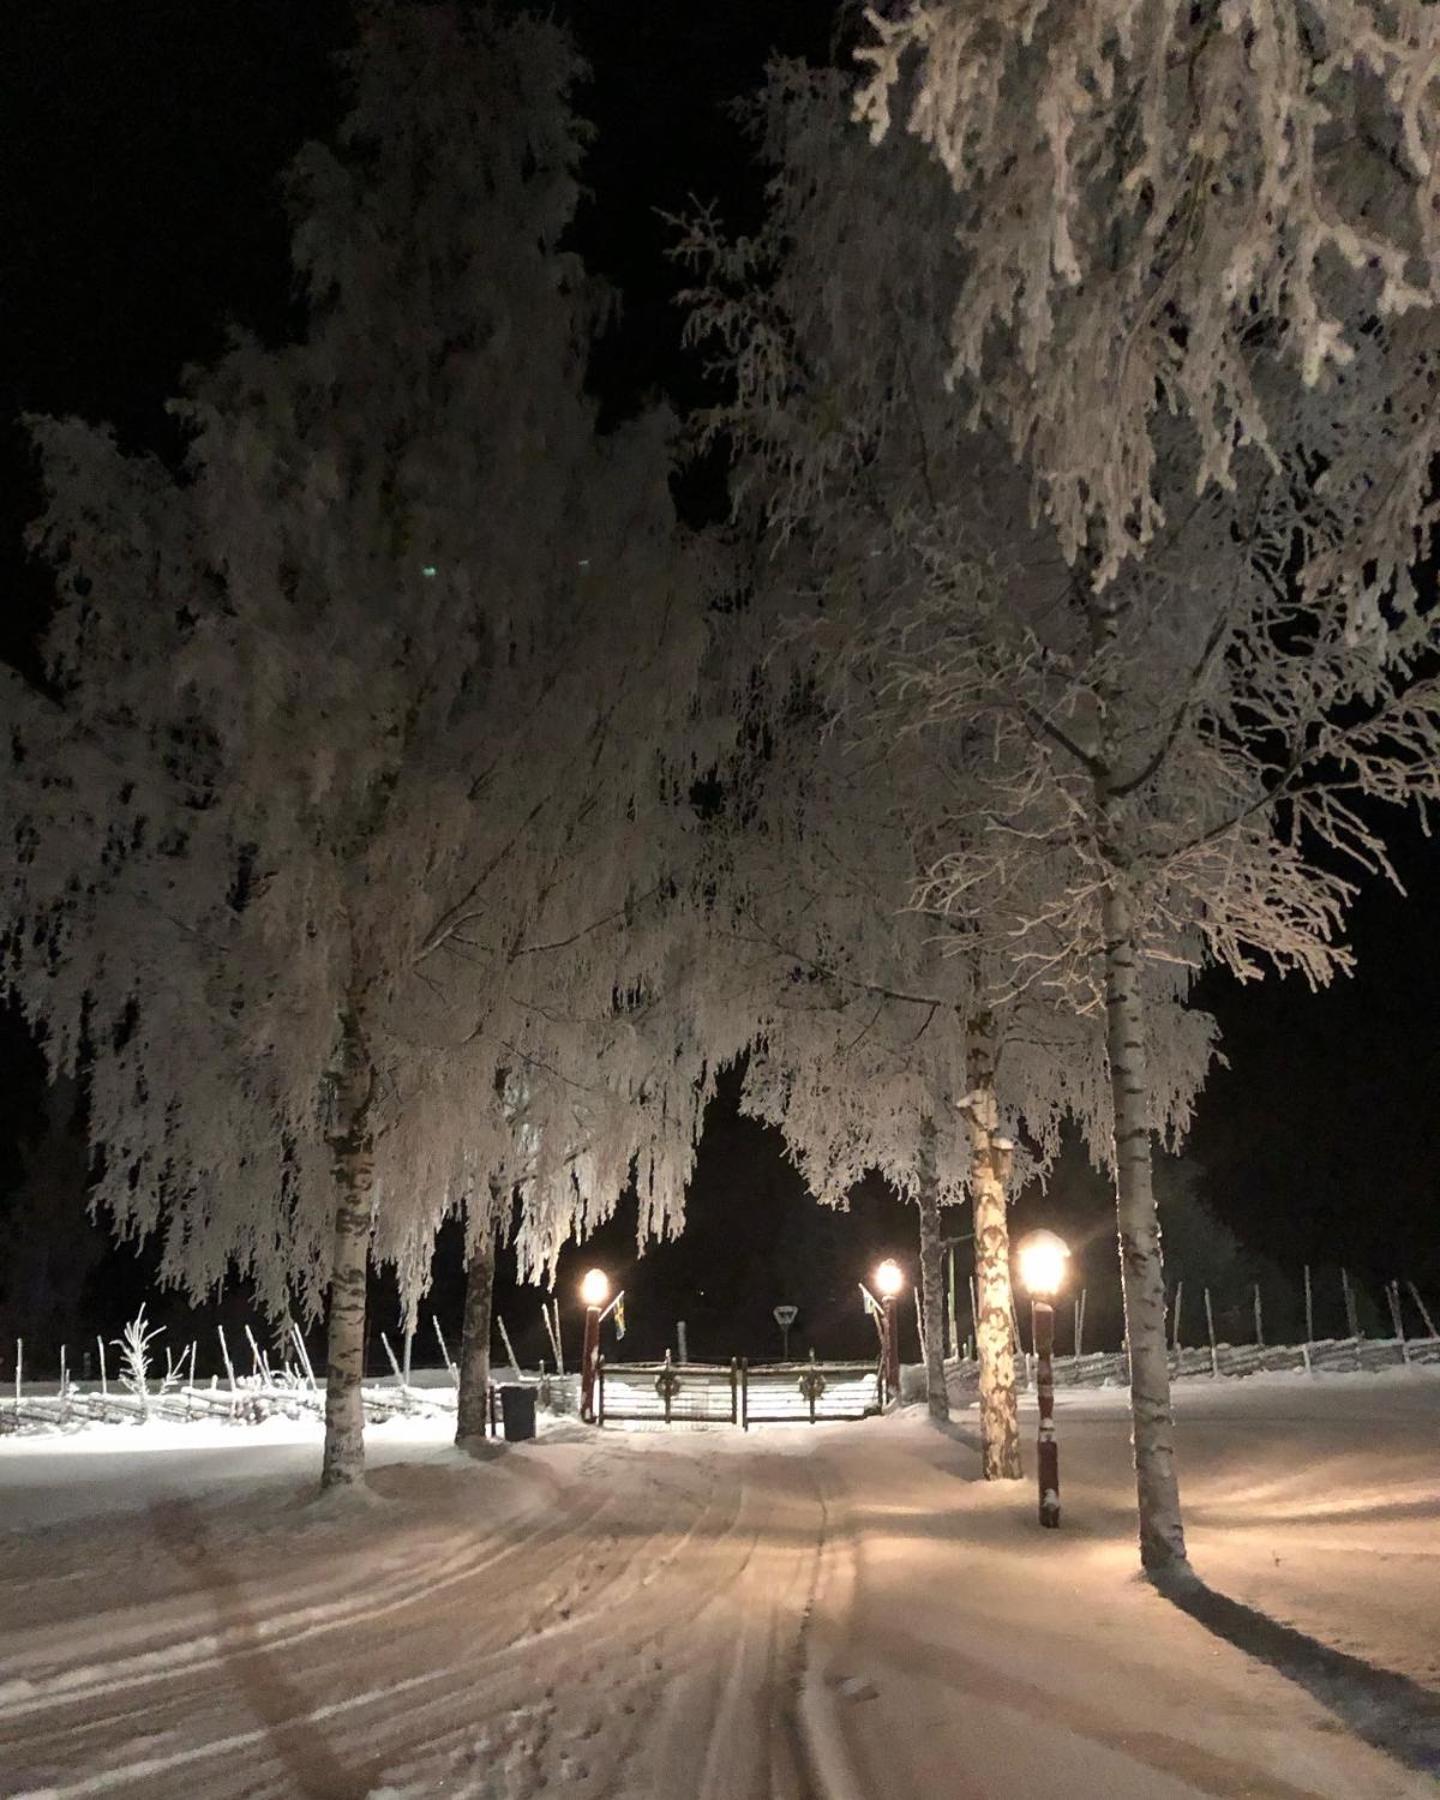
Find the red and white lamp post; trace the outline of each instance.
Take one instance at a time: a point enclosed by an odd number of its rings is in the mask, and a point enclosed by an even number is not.
[[[876,1291],[880,1298],[882,1323],[882,1348],[887,1388],[892,1398],[898,1401],[900,1393],[900,1371],[896,1303],[905,1283],[903,1271],[894,1259],[886,1259],[875,1269],[874,1282]]]
[[[1058,1450],[1054,1421],[1054,1300],[1063,1285],[1070,1252],[1065,1242],[1052,1232],[1041,1230],[1028,1234],[1016,1248],[1020,1284],[1030,1295],[1032,1306],[1032,1334],[1037,1360],[1039,1521],[1042,1527],[1058,1528],[1060,1521]]]
[[[598,1366],[601,1316],[610,1292],[610,1284],[605,1272],[593,1267],[583,1277],[580,1286],[580,1296],[586,1308],[581,1365],[581,1419],[588,1424],[595,1420],[595,1394]]]

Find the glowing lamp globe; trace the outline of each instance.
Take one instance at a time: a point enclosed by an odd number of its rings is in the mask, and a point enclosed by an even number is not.
[[[1044,1301],[1053,1299],[1065,1282],[1070,1251],[1067,1245],[1054,1232],[1038,1230],[1027,1235],[1016,1248],[1020,1283],[1034,1299]]]
[[[583,1277],[580,1288],[581,1299],[587,1307],[602,1307],[609,1296],[610,1286],[607,1275],[601,1270],[592,1267]]]
[[[892,1259],[886,1259],[877,1267],[874,1277],[875,1286],[880,1296],[885,1299],[893,1298],[899,1294],[904,1286],[904,1275],[898,1264]]]

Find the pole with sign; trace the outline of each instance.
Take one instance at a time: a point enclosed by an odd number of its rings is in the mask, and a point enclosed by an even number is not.
[[[789,1336],[790,1330],[798,1314],[798,1309],[795,1305],[784,1304],[773,1307],[773,1315],[782,1332],[782,1361],[789,1361]]]

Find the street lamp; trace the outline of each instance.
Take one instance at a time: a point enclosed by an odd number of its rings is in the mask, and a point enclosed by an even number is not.
[[[891,1259],[885,1259],[875,1270],[874,1283],[881,1300],[883,1353],[886,1384],[891,1396],[898,1400],[900,1391],[900,1372],[896,1310],[896,1301],[905,1284],[905,1277],[898,1263]]]
[[[581,1367],[581,1417],[584,1422],[593,1423],[595,1415],[594,1400],[598,1363],[601,1310],[609,1296],[610,1286],[608,1278],[602,1270],[593,1267],[583,1277],[580,1286],[580,1296],[586,1307]]]
[[[1067,1245],[1054,1233],[1040,1229],[1027,1235],[1017,1247],[1020,1283],[1030,1295],[1032,1304],[1032,1333],[1037,1357],[1039,1521],[1042,1527],[1057,1528],[1060,1522],[1058,1451],[1054,1422],[1054,1383],[1053,1360],[1054,1332],[1054,1299],[1064,1283],[1070,1253]]]

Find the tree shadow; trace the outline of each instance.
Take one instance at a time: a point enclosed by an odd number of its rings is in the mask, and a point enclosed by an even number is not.
[[[1308,1692],[1353,1734],[1411,1770],[1433,1777],[1440,1774],[1440,1695],[1408,1677],[1341,1651],[1213,1589],[1193,1573],[1151,1576],[1154,1587],[1171,1603],[1211,1633],[1272,1668]]]
[[[953,1417],[947,1420],[928,1418],[927,1423],[934,1432],[979,1454],[983,1454],[983,1442],[978,1430],[965,1426]]]
[[[208,1592],[214,1608],[216,1634],[223,1663],[264,1729],[274,1754],[287,1771],[291,1791],[307,1800],[349,1800],[370,1790],[377,1771],[370,1768],[351,1768],[342,1763],[310,1714],[310,1700],[283,1671],[276,1653],[265,1648],[236,1576],[218,1557],[198,1508],[186,1499],[153,1503],[148,1510],[154,1537],[190,1575],[197,1589]]]
[[[1114,1704],[1094,1701],[1056,1681],[1060,1666],[1033,1665],[1037,1679],[1028,1680],[1013,1667],[1002,1667],[990,1657],[909,1632],[887,1617],[867,1631],[867,1647],[913,1684],[931,1681],[944,1683],[952,1695],[978,1706],[1025,1717],[1038,1731],[1050,1734],[1058,1729],[1153,1771],[1161,1781],[1186,1783],[1191,1791],[1218,1796],[1248,1795],[1254,1800],[1318,1800],[1313,1788],[1299,1786],[1241,1757],[1166,1729],[1148,1728]]]

